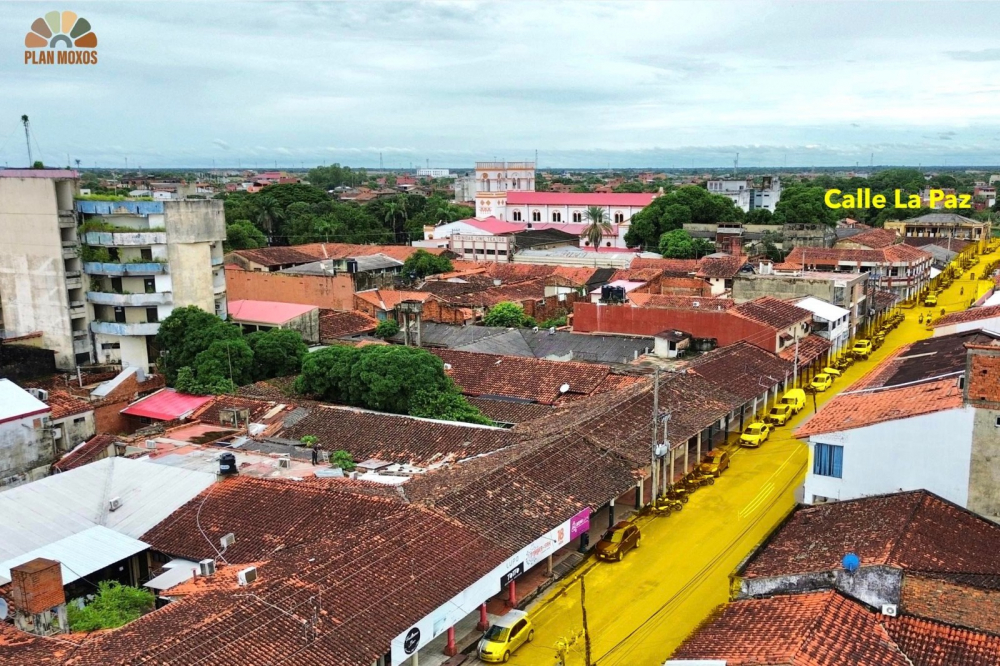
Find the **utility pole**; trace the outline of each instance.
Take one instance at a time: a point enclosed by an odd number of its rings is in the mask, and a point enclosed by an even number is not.
[[[662,442],[667,455],[669,455],[670,449],[670,444],[668,438],[668,425],[672,415],[669,411],[662,416],[663,424]],[[666,477],[666,472],[660,475],[663,477],[662,480],[663,493],[665,494],[673,481],[672,477],[668,480]]]
[[[28,167],[32,168],[34,164],[31,148],[30,135],[29,117],[25,114],[21,118],[25,133],[28,156]]]
[[[655,505],[658,487],[658,462],[656,454],[657,442],[657,422],[659,417],[658,404],[659,382],[659,367],[657,366],[654,370],[653,413],[652,416],[652,435],[651,458],[651,503]]]
[[[795,352],[793,370],[793,387],[797,385],[797,381],[799,358],[799,333],[798,328],[796,328],[795,343]]]

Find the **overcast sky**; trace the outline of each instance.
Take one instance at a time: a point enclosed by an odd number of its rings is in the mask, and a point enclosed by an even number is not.
[[[24,36],[35,18],[56,7],[53,3],[4,2],[0,22],[0,164],[22,165],[28,160],[18,118],[27,113],[44,162],[63,165],[67,154],[87,166],[212,166],[307,166],[325,163],[378,167],[380,151],[386,167],[431,166],[468,167],[477,159],[538,159],[541,167],[678,167],[731,165],[737,151],[742,166],[819,166],[867,164],[873,152],[875,164],[1000,165],[1000,11],[995,3],[671,2],[392,2],[167,2],[100,3],[79,1],[62,4],[90,20],[100,42],[95,66],[25,66]]]

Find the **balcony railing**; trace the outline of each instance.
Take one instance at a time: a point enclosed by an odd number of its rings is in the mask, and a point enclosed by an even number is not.
[[[87,300],[93,304],[117,306],[130,306],[147,307],[161,305],[166,305],[172,303],[172,292],[163,292],[128,294],[121,294],[110,292],[101,292],[87,291]]]
[[[219,266],[223,264],[224,262],[224,257],[220,256],[221,257],[216,257],[214,255],[211,259],[211,265],[214,266]]]
[[[78,257],[79,245],[76,241],[62,241],[62,258],[67,259]]]
[[[87,312],[85,303],[75,301],[70,303],[69,311],[71,318],[76,318],[86,316]]]
[[[141,336],[156,335],[159,329],[159,323],[141,322],[134,323],[112,322],[95,321],[91,323],[91,329],[94,333],[107,335],[128,336]]]
[[[166,232],[137,231],[133,232],[107,232],[93,231],[84,234],[84,241],[87,245],[116,247],[123,246],[145,246],[166,244]]]
[[[82,288],[83,284],[82,278],[78,275],[74,277],[67,275],[66,280],[66,285],[67,289],[75,289]]]
[[[160,274],[169,272],[169,264],[162,262],[149,261],[140,263],[118,263],[88,262],[84,264],[84,269],[88,274],[95,275],[107,275],[111,276],[134,275],[149,275]]]

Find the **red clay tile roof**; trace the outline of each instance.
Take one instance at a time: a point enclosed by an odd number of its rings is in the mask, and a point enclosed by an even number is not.
[[[274,402],[237,396],[220,395],[194,412],[191,417],[206,424],[221,425],[220,418],[220,412],[225,409],[248,409],[250,421],[255,422],[277,405]],[[241,428],[246,426],[241,423]]]
[[[880,626],[881,617],[833,591],[738,601],[724,607],[718,615],[686,640],[671,659],[724,660],[727,666],[844,666],[848,664],[860,666],[914,666],[887,637],[885,629]]]
[[[692,259],[667,259],[645,258],[634,258],[630,264],[630,268],[635,269],[655,268],[669,274],[681,276],[691,275],[698,271],[698,260]]]
[[[478,396],[489,395],[524,399],[551,405],[570,394],[589,395],[595,392],[612,370],[608,366],[586,363],[550,361],[535,358],[507,356],[445,349],[429,349],[451,367],[445,371],[466,395]],[[560,389],[564,385],[568,385],[568,391],[564,394]]]
[[[708,309],[717,310],[728,310],[735,307],[735,303],[732,299],[697,296],[692,296],[640,293],[632,292],[627,295],[630,302],[639,307]]]
[[[486,417],[499,424],[516,424],[540,418],[544,418],[554,413],[554,407],[535,403],[528,403],[512,400],[505,400],[477,397],[467,397],[468,402],[481,411]]]
[[[918,490],[798,508],[791,516],[747,562],[741,575],[746,578],[783,576],[813,572],[840,570],[845,553],[853,552],[859,556],[862,566],[886,565],[907,571],[1000,574],[1000,526],[924,490]]]
[[[73,415],[80,414],[93,410],[93,405],[77,398],[64,391],[50,391],[47,402],[52,411],[51,418],[54,421],[62,419]]]
[[[353,408],[315,405],[308,414],[276,435],[276,439],[297,442],[305,435],[314,435],[327,451],[345,449],[358,461],[374,458],[391,462],[422,466],[455,461],[495,451],[516,442],[508,430],[464,424],[413,418],[406,416],[367,411]]]
[[[1000,662],[1000,637],[986,633],[964,629],[942,623],[905,616],[893,618],[880,618],[882,624],[891,639],[907,657],[913,666],[994,666]]]
[[[903,574],[899,603],[900,608],[906,615],[928,619],[1000,635],[1000,615],[996,612],[1000,604],[1000,576],[911,572]]]
[[[319,326],[320,341],[326,343],[344,337],[353,336],[374,331],[378,324],[378,320],[363,313],[355,311],[345,311],[320,309]]]
[[[251,262],[267,267],[291,264],[301,264],[310,263],[316,260],[312,255],[304,253],[293,247],[267,247],[267,248],[235,250],[235,254]]]
[[[304,245],[292,246],[297,250],[312,257],[313,261],[323,259],[342,259],[350,257],[367,256],[378,254],[383,254],[399,261],[404,261],[412,254],[419,250],[423,250],[431,254],[438,255],[445,253],[447,249],[437,248],[425,248],[403,245],[376,245],[333,243],[313,243]]]
[[[688,639],[673,655],[672,659],[710,659],[725,660],[727,666],[839,666],[844,664],[878,666],[994,666],[1000,662],[1000,637],[914,617],[886,617],[831,591],[739,601],[730,605]]]
[[[618,280],[623,280],[641,282],[647,282],[656,278],[663,274],[662,270],[654,268],[649,268],[637,269],[629,268],[627,269],[619,269],[615,271],[609,280],[611,282]]]
[[[379,309],[387,312],[393,310],[401,301],[408,300],[426,301],[434,297],[435,295],[418,291],[407,291],[378,289],[355,292],[355,296],[364,300]]]
[[[983,307],[976,307],[946,314],[936,319],[932,322],[932,326],[936,328],[942,326],[958,324],[994,318],[1000,318],[1000,305],[994,305]]]
[[[859,244],[872,249],[878,249],[893,245],[900,241],[900,238],[894,231],[881,228],[875,228],[859,234],[843,239],[847,242]]]
[[[792,363],[749,342],[742,341],[714,350],[697,358],[688,364],[696,373],[718,387],[742,399],[742,401],[751,400],[782,381],[794,371]]]
[[[832,346],[830,341],[818,335],[811,334],[799,340],[798,351],[797,350],[799,366],[807,365],[827,352]],[[779,355],[783,359],[794,362],[796,355],[796,348],[794,344],[781,351]]]
[[[0,622],[0,666],[62,666],[77,651],[79,642],[84,641],[87,636],[78,634],[70,635],[60,635],[57,640],[35,636],[21,631],[6,622]]]
[[[803,438],[818,434],[855,429],[889,421],[908,418],[961,407],[963,400],[962,391],[958,386],[957,376],[945,379],[898,388],[859,393],[838,395],[795,432],[796,437]]]
[[[732,279],[746,263],[746,256],[739,256],[728,255],[720,257],[707,256],[699,260],[697,274],[700,277],[722,279]]]
[[[811,321],[812,313],[791,303],[769,296],[763,296],[752,301],[746,302],[733,308],[733,312],[744,318],[772,327],[778,330],[784,329],[801,322]]]
[[[910,264],[915,263],[928,262],[933,258],[930,254],[924,251],[905,244],[898,244],[878,249],[824,248],[814,248],[794,247],[783,263],[793,267],[812,266],[833,266],[844,265],[898,263]]]
[[[99,434],[72,450],[51,466],[55,471],[64,472],[92,462],[102,456],[109,446],[118,440],[115,436],[107,434]]]

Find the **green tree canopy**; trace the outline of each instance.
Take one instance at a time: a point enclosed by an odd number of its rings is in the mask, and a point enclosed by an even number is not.
[[[453,266],[450,260],[446,257],[442,255],[435,255],[424,250],[420,249],[411,254],[405,261],[402,269],[404,275],[415,274],[417,278],[423,278],[427,276],[442,273],[453,271]]]
[[[122,585],[116,581],[100,581],[95,598],[81,608],[75,603],[68,603],[66,609],[71,630],[75,632],[83,632],[120,627],[138,618],[145,613],[153,610],[155,605],[155,595],[148,590]]]
[[[523,307],[515,302],[503,301],[495,305],[488,310],[483,320],[486,326],[490,326],[514,328],[526,326],[530,324],[530,318],[525,315]]]
[[[746,213],[744,217],[744,224],[749,225],[763,225],[774,224],[772,211],[764,208],[757,208]]]
[[[226,226],[226,239],[224,243],[224,249],[228,252],[234,250],[253,249],[267,246],[267,238],[261,231],[248,220],[238,220],[232,224]]]
[[[629,229],[624,238],[626,244],[631,247],[653,248],[658,247],[660,237],[666,232],[681,228],[686,223],[695,223],[708,224],[722,222],[737,222],[743,220],[743,212],[728,197],[712,194],[698,186],[691,185],[678,188],[654,199],[652,203],[632,217]]]
[[[391,338],[401,331],[398,323],[393,319],[387,319],[379,322],[374,332],[375,337],[386,339]]]
[[[826,190],[820,187],[804,186],[799,185],[783,189],[771,220],[775,224],[785,224],[789,223],[804,224],[824,224],[832,226],[842,216],[838,211],[827,206],[824,200]]]
[[[659,247],[660,254],[666,258],[698,258],[714,252],[714,245],[706,239],[694,238],[686,231],[680,228],[663,233],[661,237]]]
[[[270,378],[294,375],[300,372],[303,359],[309,350],[298,331],[290,329],[275,329],[252,333],[245,338],[253,354],[252,371],[253,381],[259,381]]]
[[[439,358],[422,349],[392,345],[373,345],[357,348],[344,345],[333,345],[325,349],[309,354],[303,363],[302,372],[295,385],[299,392],[335,402],[395,413],[450,420],[458,420],[478,423],[489,422],[461,396],[451,379],[445,375],[443,363]]]
[[[175,309],[169,316],[161,322],[156,338],[157,347],[161,350],[160,365],[168,384],[174,386],[181,368],[195,366],[198,355],[209,348],[215,342],[221,340],[236,340],[242,336],[239,328],[225,322],[213,314],[206,312],[194,305]]]

